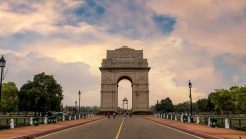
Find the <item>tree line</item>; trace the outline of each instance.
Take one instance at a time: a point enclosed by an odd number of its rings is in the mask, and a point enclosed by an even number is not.
[[[21,111],[26,113],[26,112],[30,111],[35,112],[35,116],[37,112],[39,113],[49,111],[60,111],[61,107],[61,101],[63,100],[62,87],[61,85],[57,83],[57,82],[52,75],[47,75],[43,72],[34,76],[33,81],[29,81],[22,86],[19,91],[14,82],[3,83],[2,89],[1,110],[3,113],[10,112],[14,112]]]
[[[210,112],[213,112],[219,114],[240,113],[245,113],[246,111],[246,86],[233,86],[228,89],[216,89],[212,92],[209,94],[207,98],[203,98],[198,100],[194,103],[192,103],[194,113]],[[189,113],[190,109],[190,101],[188,101],[174,105],[169,97],[165,98],[160,101],[154,106],[152,106],[152,111],[159,112],[185,112]]]

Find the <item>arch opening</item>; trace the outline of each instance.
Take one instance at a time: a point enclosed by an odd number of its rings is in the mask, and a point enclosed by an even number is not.
[[[121,80],[127,80],[131,82],[131,85],[133,83],[132,79],[128,76],[122,76],[118,79],[117,84],[118,85]]]
[[[117,83],[118,95],[118,105],[117,110],[120,114],[121,113],[128,111],[128,112],[132,111],[132,89],[133,91],[132,86],[132,81],[129,77],[125,76],[124,76],[120,78],[119,79]],[[126,100],[127,98],[127,102]]]

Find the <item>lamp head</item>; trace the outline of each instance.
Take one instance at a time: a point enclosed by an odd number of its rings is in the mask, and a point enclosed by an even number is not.
[[[0,67],[3,68],[6,66],[6,61],[3,56],[3,54],[0,60]]]
[[[189,88],[192,88],[192,85],[189,79],[189,85],[188,83]]]

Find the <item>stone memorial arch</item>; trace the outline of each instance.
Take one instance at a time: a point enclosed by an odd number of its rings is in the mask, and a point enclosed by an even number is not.
[[[106,112],[111,111],[117,112],[118,102],[118,84],[121,80],[126,79],[131,82],[132,92],[132,112],[149,112],[149,84],[148,75],[150,68],[148,65],[147,59],[143,59],[143,50],[135,50],[130,48],[126,46],[122,46],[121,48],[113,50],[107,50],[107,55],[106,59],[103,59],[100,69],[101,73],[101,97],[100,112]]]

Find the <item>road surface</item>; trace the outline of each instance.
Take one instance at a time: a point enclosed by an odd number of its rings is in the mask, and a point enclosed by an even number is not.
[[[41,139],[198,139],[199,137],[194,136],[174,129],[155,123],[147,120],[139,116],[127,117],[125,118],[121,116],[117,116],[115,120],[111,117],[110,119],[104,119],[91,123],[90,123],[76,127],[61,131],[40,137],[38,138]]]

